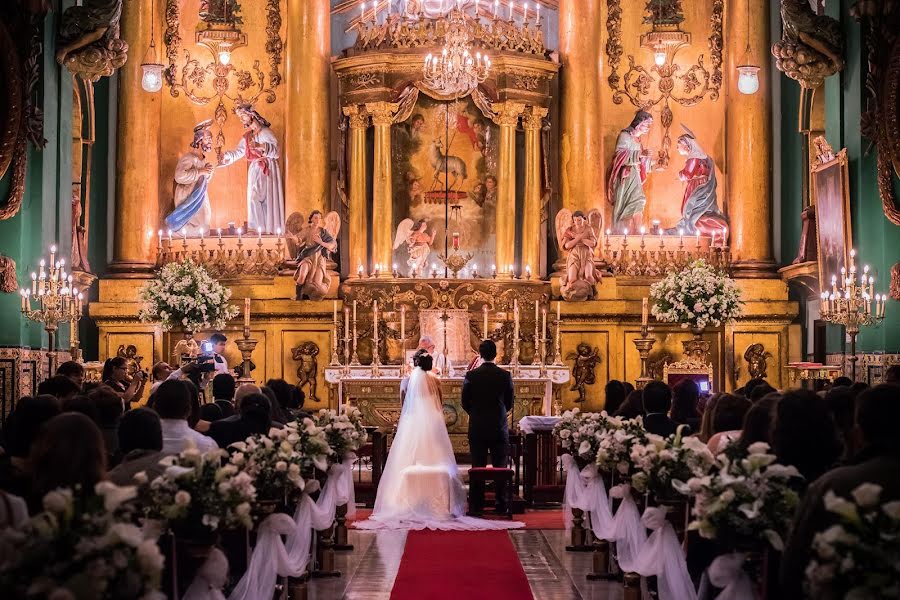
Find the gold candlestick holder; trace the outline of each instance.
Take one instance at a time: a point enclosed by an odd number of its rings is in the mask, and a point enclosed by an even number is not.
[[[534,342],[535,346],[534,351],[534,356],[531,364],[536,365],[543,364],[543,359],[540,355],[540,352],[538,346],[541,343],[542,339],[540,336],[539,324],[539,320],[538,318],[535,319],[534,338]]]
[[[546,377],[547,373],[546,364],[546,346],[548,339],[543,336],[538,339],[539,345],[540,373],[540,377]]]
[[[238,385],[249,384],[256,383],[251,375],[251,355],[258,343],[258,340],[250,338],[250,331],[249,327],[245,327],[243,333],[243,338],[236,340],[236,344],[242,356],[242,372],[241,376],[237,381]]]
[[[373,320],[373,361],[372,359],[373,373],[374,377],[379,377],[381,363],[380,359],[379,342],[380,341],[377,324]]]
[[[349,364],[353,366],[359,366],[360,364],[358,353],[358,336],[357,321],[356,316],[354,311],[353,327],[352,346],[352,356]]]
[[[560,332],[561,320],[557,318],[556,322],[556,326],[554,348],[554,356],[552,366],[562,366]]]
[[[330,361],[330,366],[340,366],[340,362],[338,354],[338,345],[340,329],[340,325],[335,321],[334,326],[332,341],[332,353]]]
[[[639,353],[641,362],[641,371],[640,376],[636,381],[636,389],[643,389],[649,382],[653,380],[648,371],[648,359],[653,346],[655,343],[655,338],[649,334],[649,327],[646,325],[641,325],[641,337],[634,340],[633,341]]]
[[[345,375],[349,374],[349,368],[351,363],[350,356],[351,339],[349,336],[349,331],[344,331],[345,334],[342,340],[344,347],[343,356],[344,354],[344,373]]]

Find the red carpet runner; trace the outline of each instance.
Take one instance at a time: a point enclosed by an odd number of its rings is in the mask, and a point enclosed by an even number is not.
[[[564,529],[564,521],[561,509],[543,509],[539,510],[531,509],[527,509],[525,513],[513,515],[515,521],[525,522],[525,530],[560,530]],[[364,521],[371,515],[372,509],[358,508],[354,519],[348,519],[348,523],[355,521]]]
[[[533,598],[524,570],[506,531],[409,531],[399,570],[391,594],[391,600],[499,600],[532,600]]]

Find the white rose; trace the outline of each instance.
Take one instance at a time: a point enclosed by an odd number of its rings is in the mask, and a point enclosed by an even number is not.
[[[187,506],[191,501],[191,494],[184,490],[179,490],[175,495],[174,500],[176,505],[181,506]]]
[[[287,469],[287,463],[284,461],[277,461],[275,464],[275,470],[279,472],[285,472]]]
[[[582,441],[580,445],[578,450],[579,454],[587,454],[591,449],[591,445],[589,441],[585,440],[586,441]]]
[[[882,488],[881,486],[870,483],[863,483],[853,490],[851,494],[856,502],[861,507],[871,507],[878,504]]]

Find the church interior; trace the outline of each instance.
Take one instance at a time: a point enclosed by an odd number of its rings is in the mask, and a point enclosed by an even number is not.
[[[831,508],[840,496],[900,538],[900,449],[886,430],[900,415],[900,7],[893,0],[7,0],[0,8],[0,495],[0,589],[17,598],[363,599],[452,598],[680,600],[698,598],[900,597],[900,547]],[[418,371],[431,379],[454,459],[450,471],[404,470],[402,476],[441,502],[451,496],[450,526],[376,527],[394,447]],[[488,362],[508,373],[511,401],[501,411],[502,447],[485,450],[472,403],[493,401],[476,376]],[[466,486],[469,517],[451,509],[456,481]],[[821,532],[840,525],[856,535],[827,541]],[[856,564],[830,563],[824,543]],[[190,415],[177,415],[183,387]]]

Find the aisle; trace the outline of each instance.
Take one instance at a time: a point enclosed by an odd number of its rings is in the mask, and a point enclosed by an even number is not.
[[[475,600],[505,598],[512,600],[529,600],[533,598],[523,567],[506,531],[477,531],[451,532],[423,530],[408,533],[404,552],[390,598],[394,600],[419,600],[423,598],[434,600],[455,600],[461,598]]]

